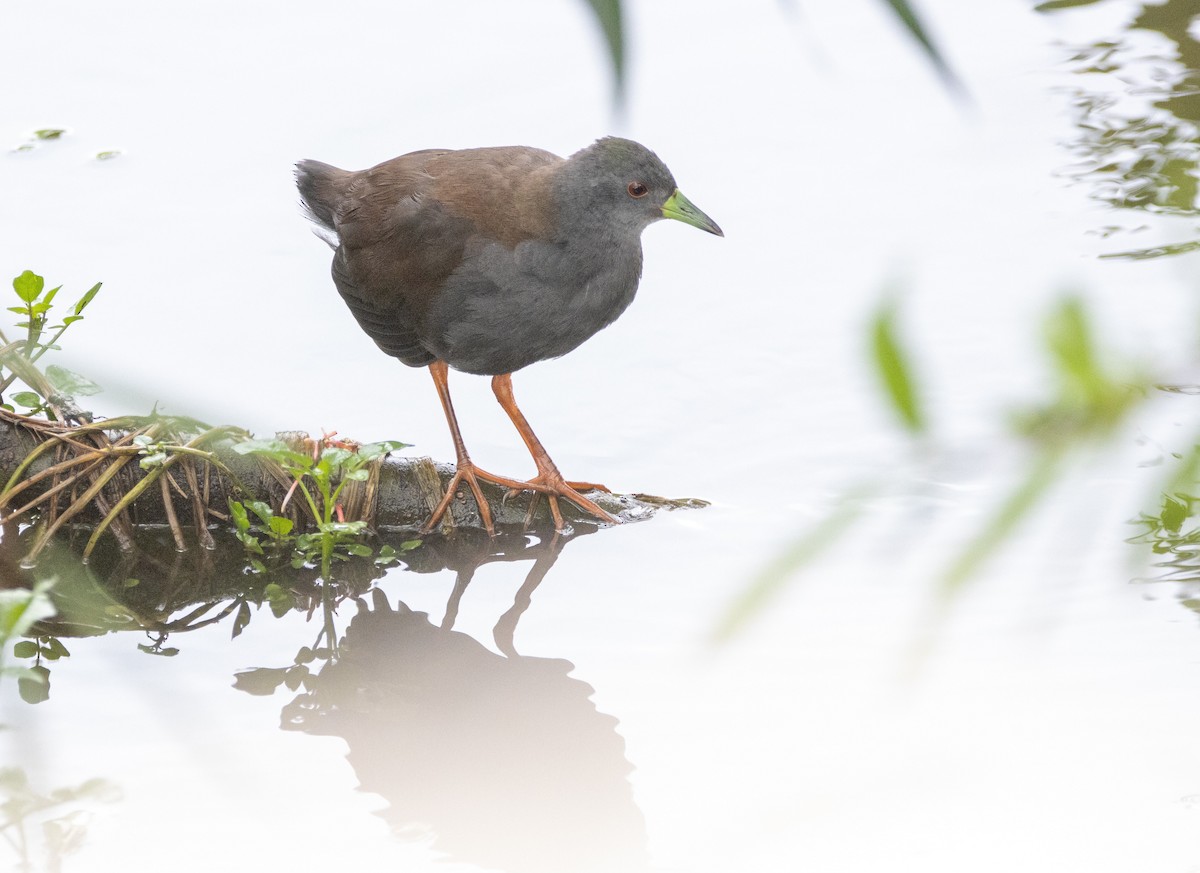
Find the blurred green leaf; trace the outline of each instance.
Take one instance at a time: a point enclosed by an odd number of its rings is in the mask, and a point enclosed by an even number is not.
[[[70,653],[62,642],[56,637],[49,637],[44,647],[44,651],[48,653],[53,658],[69,657]]]
[[[45,374],[48,380],[55,388],[64,394],[73,397],[94,395],[103,390],[98,384],[83,376],[58,365],[51,365],[46,367]]]
[[[0,645],[14,637],[23,636],[37,621],[55,616],[56,610],[49,596],[49,592],[55,581],[47,579],[37,582],[32,590],[20,589],[8,589],[0,590]]]
[[[30,658],[35,657],[38,653],[38,647],[36,642],[32,640],[24,640],[15,644],[13,651],[13,655],[18,658]]]
[[[38,140],[57,140],[65,133],[64,129],[47,128],[35,130],[33,134]]]
[[[838,542],[862,511],[864,498],[875,490],[872,486],[863,486],[840,499],[835,509],[813,529],[796,540],[756,576],[725,612],[712,634],[713,643],[724,643],[733,638],[775,598],[792,576]]]
[[[1104,1],[1102,0],[1047,0],[1033,7],[1035,12],[1045,12],[1091,5]]]
[[[896,336],[896,307],[891,301],[880,306],[872,321],[871,331],[873,359],[892,407],[908,430],[915,434],[923,433],[928,428],[916,390],[908,357]]]
[[[11,395],[11,400],[22,406],[30,408],[35,408],[42,405],[43,399],[37,393],[26,391],[22,391]]]
[[[919,44],[945,83],[954,90],[959,92],[963,90],[961,83],[942,55],[910,3],[905,0],[884,0],[893,11],[910,34]]]
[[[626,71],[625,56],[625,38],[621,0],[586,0],[602,32],[608,51],[613,73],[615,94],[618,104],[623,103],[625,92]]]

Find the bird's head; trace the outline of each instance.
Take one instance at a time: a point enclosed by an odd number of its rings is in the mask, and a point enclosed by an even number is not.
[[[680,192],[670,171],[654,153],[639,143],[618,137],[605,137],[571,156],[563,167],[559,197],[562,208],[575,220],[590,223],[594,221],[608,228],[638,235],[648,225],[663,218],[675,219],[719,236],[725,235],[719,226]]]

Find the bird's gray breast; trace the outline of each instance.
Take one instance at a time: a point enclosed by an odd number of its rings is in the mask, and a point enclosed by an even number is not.
[[[470,373],[491,375],[512,372],[535,362],[564,355],[614,321],[634,299],[640,277],[642,258],[640,239],[629,243],[579,249],[568,244],[528,240],[511,249],[493,241],[469,249],[460,267],[449,278],[430,311],[426,323],[426,340],[432,352],[456,369]]]

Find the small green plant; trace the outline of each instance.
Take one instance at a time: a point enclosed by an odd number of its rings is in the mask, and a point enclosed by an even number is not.
[[[44,412],[53,417],[56,398],[84,396],[97,393],[100,389],[95,383],[62,367],[52,365],[42,372],[35,365],[47,351],[59,349],[58,342],[69,327],[84,318],[83,312],[100,290],[102,283],[96,283],[69,308],[69,313],[56,324],[51,324],[50,314],[61,285],[47,290],[44,278],[27,269],[13,280],[13,290],[21,303],[7,308],[22,318],[15,327],[25,330],[25,338],[12,341],[0,330],[0,394],[5,393],[18,378],[33,390],[16,392],[9,399],[24,409],[24,414],[33,415]],[[4,403],[3,408],[14,411],[11,403]]]
[[[342,520],[339,499],[347,483],[369,479],[369,465],[406,444],[395,441],[385,441],[357,446],[322,442],[312,454],[301,453],[279,439],[269,440],[249,440],[234,446],[237,453],[253,455],[276,463],[294,479],[293,488],[300,496],[315,522],[315,532],[294,535],[292,521],[276,513],[270,505],[261,501],[229,501],[237,537],[253,555],[289,554],[292,568],[320,565],[323,578],[327,578],[331,560],[345,561],[352,557],[373,558],[376,563],[385,564],[395,560],[398,552],[386,545],[377,553],[361,539],[367,522]],[[252,557],[250,566],[258,573],[268,569],[264,562]],[[413,540],[400,544],[401,551],[417,547],[421,541]],[[284,598],[267,595],[273,608]]]

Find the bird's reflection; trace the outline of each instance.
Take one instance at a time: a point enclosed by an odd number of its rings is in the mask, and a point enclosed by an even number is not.
[[[283,709],[283,729],[343,737],[349,747],[348,758],[365,790],[381,795],[390,805],[381,814],[397,832],[425,831],[432,834],[434,848],[459,861],[515,873],[580,873],[645,870],[648,862],[643,818],[633,799],[627,760],[615,717],[597,712],[589,685],[569,675],[574,666],[567,660],[520,656],[512,644],[517,621],[569,538],[558,537],[538,542],[522,535],[489,541],[470,537],[426,545],[423,561],[456,570],[456,582],[440,626],[399,601],[394,607],[378,588],[360,605],[339,646],[339,657],[310,678],[303,693]],[[512,608],[500,617],[494,632],[500,655],[466,634],[452,630],[455,616],[475,569],[486,561],[534,561]]]

